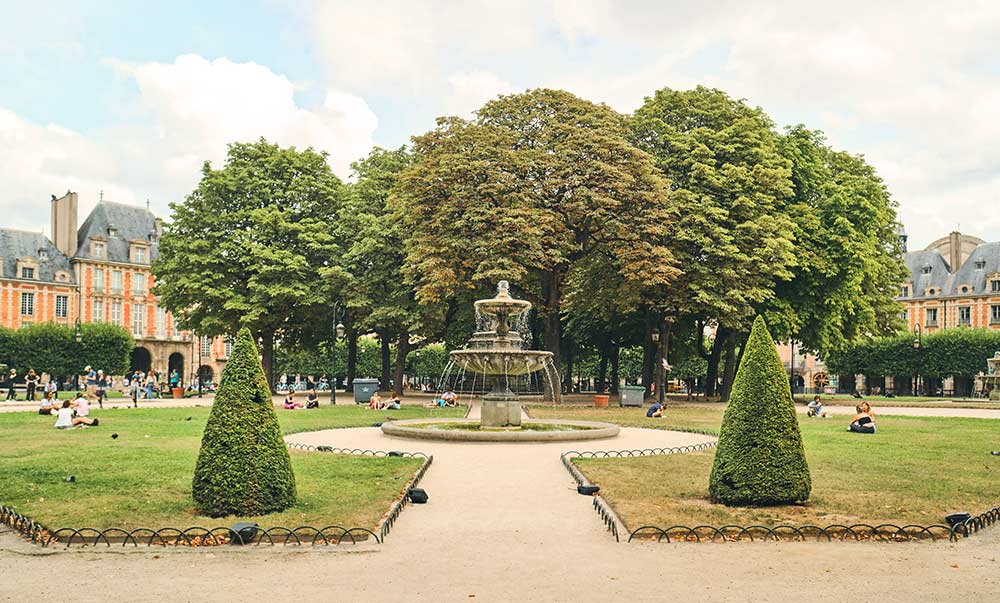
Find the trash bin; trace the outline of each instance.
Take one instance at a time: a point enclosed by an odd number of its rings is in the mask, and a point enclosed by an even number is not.
[[[640,386],[622,386],[620,389],[620,407],[643,407],[644,399],[645,388]]]
[[[365,404],[369,403],[373,393],[378,389],[379,383],[378,379],[368,378],[356,379],[353,382],[354,401],[358,404]]]

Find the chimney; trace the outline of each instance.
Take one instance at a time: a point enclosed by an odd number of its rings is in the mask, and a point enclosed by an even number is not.
[[[68,256],[73,256],[77,250],[78,193],[68,191],[65,195],[60,198],[53,197],[51,201],[51,234],[55,247]]]
[[[904,254],[908,252],[908,244],[907,246],[908,237],[904,227],[902,223],[897,223],[896,228],[896,234],[900,242],[902,250]]]
[[[155,232],[158,236],[163,234],[163,219],[158,217],[154,219],[154,228]]]
[[[962,264],[961,244],[961,234],[957,231],[952,231],[949,236],[949,263],[952,272],[956,272]]]

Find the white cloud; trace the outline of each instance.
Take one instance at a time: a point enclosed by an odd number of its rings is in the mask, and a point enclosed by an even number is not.
[[[202,161],[209,160],[220,167],[225,158],[227,142],[251,141],[264,137],[283,146],[312,147],[329,153],[329,164],[342,179],[350,175],[350,163],[366,155],[374,144],[372,137],[379,120],[361,97],[334,90],[328,91],[321,107],[307,108],[296,104],[294,83],[258,63],[236,63],[223,58],[210,61],[196,55],[184,55],[169,63],[113,63],[118,74],[134,78],[140,92],[139,105],[147,120],[145,124],[110,127],[87,136],[56,125],[38,125],[0,108],[0,183],[6,191],[17,191],[18,197],[4,197],[9,209],[31,207],[30,211],[9,211],[5,225],[39,230],[48,224],[48,195],[71,189],[81,193],[81,220],[103,191],[106,199],[135,203],[150,199],[156,212],[166,215],[168,202],[180,200],[197,185]]]
[[[500,95],[510,94],[515,91],[514,87],[508,82],[489,72],[480,70],[475,70],[467,72],[456,72],[447,77],[450,90],[444,101],[444,106],[448,114],[464,117],[480,108],[484,104]]]

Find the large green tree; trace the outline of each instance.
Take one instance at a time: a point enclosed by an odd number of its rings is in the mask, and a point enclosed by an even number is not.
[[[678,213],[677,225],[669,233],[682,273],[666,290],[651,292],[650,301],[667,328],[681,316],[692,315],[717,322],[719,326],[709,361],[706,393],[712,396],[723,350],[733,359],[738,332],[746,330],[757,306],[774,296],[775,283],[792,277],[789,268],[794,265],[792,220],[782,211],[784,200],[792,194],[790,162],[782,156],[772,120],[760,109],[729,97],[723,91],[699,87],[684,92],[667,88],[655,92],[636,112],[632,121],[632,140],[655,158],[657,165],[671,182],[671,198]],[[661,343],[669,338],[669,330],[661,324]]]
[[[343,187],[329,167],[324,153],[280,147],[263,139],[253,143],[231,143],[224,167],[216,170],[206,161],[198,187],[181,203],[172,203],[173,217],[166,226],[153,267],[157,282],[155,292],[183,327],[204,335],[233,334],[243,325],[263,341],[264,365],[270,384],[275,336],[279,333],[292,340],[303,327],[312,328],[322,316],[329,325],[330,278],[325,274],[332,270],[341,250],[331,225],[337,220]]]
[[[544,322],[543,345],[559,359],[565,296],[571,273],[604,252],[610,259],[606,264],[621,273],[625,287],[666,285],[677,272],[665,241],[673,216],[669,203],[667,184],[646,154],[629,143],[627,120],[605,105],[594,104],[563,91],[540,89],[498,98],[482,107],[472,122],[456,118],[440,119],[436,129],[413,140],[418,159],[401,177],[394,199],[405,224],[408,273],[421,303],[436,304],[458,293],[493,287],[499,279],[510,279],[515,293],[533,302]]]
[[[787,200],[786,212],[793,218],[797,264],[791,268],[793,278],[777,283],[774,296],[764,306],[772,334],[782,340],[791,338],[801,341],[804,348],[823,355],[840,350],[859,337],[894,333],[900,327],[899,306],[894,298],[907,274],[896,229],[896,205],[876,172],[862,157],[832,150],[826,144],[822,133],[800,126],[789,128],[780,140],[781,151],[792,163],[793,196]]]

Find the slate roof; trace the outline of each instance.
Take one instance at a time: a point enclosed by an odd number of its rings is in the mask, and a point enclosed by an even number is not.
[[[947,295],[980,294],[990,292],[987,280],[988,275],[1000,273],[1000,242],[992,242],[979,245],[972,253],[953,276],[951,285],[948,290]],[[961,292],[961,286],[966,286],[970,289],[965,293]],[[976,268],[977,264],[984,265],[980,270]]]
[[[150,235],[155,233],[155,216],[148,208],[105,201],[100,201],[78,229],[78,248],[74,258],[85,259],[100,259],[113,262],[130,263],[129,249],[131,241],[136,240],[150,241]],[[93,258],[91,254],[90,237],[103,237],[106,241],[106,258]],[[158,244],[151,243],[149,258],[150,262],[157,257]],[[114,237],[109,236],[109,226],[114,226],[117,231]]]
[[[921,251],[908,252],[905,257],[905,262],[910,274],[912,286],[909,298],[923,298],[927,289],[933,287],[935,291],[934,297],[939,296],[942,292],[947,290],[951,276],[949,264],[938,250],[919,250]],[[930,274],[923,274],[924,267],[930,267]]]
[[[55,276],[58,271],[65,271],[68,275],[68,280],[58,284],[75,284],[75,276],[68,257],[58,250],[50,240],[42,234],[38,233],[7,229],[0,229],[0,255],[3,261],[3,277],[8,278],[21,278],[17,271],[17,259],[29,257],[38,261],[38,269],[35,280],[42,282],[57,283]],[[47,259],[41,257],[40,250],[46,251]]]

